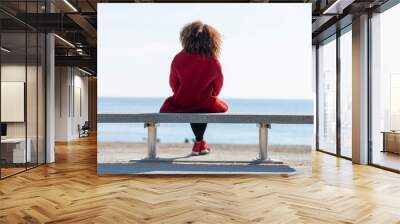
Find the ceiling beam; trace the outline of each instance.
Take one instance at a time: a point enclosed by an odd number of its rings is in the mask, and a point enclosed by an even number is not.
[[[91,37],[95,37],[97,36],[97,32],[96,28],[91,25],[87,20],[87,19],[80,14],[76,14],[75,13],[71,14],[67,14],[67,16],[83,29],[83,30],[87,32],[87,34],[91,36]]]
[[[96,57],[86,56],[55,56],[55,65],[58,66],[74,66],[85,67],[89,68],[93,71],[96,71],[97,69],[97,61]]]
[[[323,14],[342,14],[344,10],[345,9],[354,2],[356,1],[354,0],[336,0],[326,8],[323,12]]]

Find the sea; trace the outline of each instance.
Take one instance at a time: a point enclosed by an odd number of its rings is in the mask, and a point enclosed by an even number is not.
[[[301,99],[223,99],[229,106],[229,112],[240,113],[284,113],[313,114],[313,100]],[[258,129],[256,124],[208,124],[205,136],[205,138],[209,143],[258,144]],[[157,112],[166,98],[122,97],[98,97],[98,113],[105,113],[109,112],[118,113],[136,113]],[[98,125],[98,141],[105,142],[147,142],[147,131],[142,124],[103,123]],[[273,144],[294,145],[298,144],[305,145],[312,145],[314,129],[312,125],[272,124],[269,134],[269,143]],[[192,142],[194,137],[189,124],[162,124],[158,127],[157,136],[159,143],[177,143]]]

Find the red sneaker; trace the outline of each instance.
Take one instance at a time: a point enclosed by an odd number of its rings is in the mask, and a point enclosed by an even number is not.
[[[202,141],[196,141],[193,146],[192,151],[192,155],[196,156],[200,154],[202,145]]]
[[[203,140],[202,142],[201,140],[201,147],[200,154],[204,154],[202,155],[210,153],[210,149],[207,142]]]

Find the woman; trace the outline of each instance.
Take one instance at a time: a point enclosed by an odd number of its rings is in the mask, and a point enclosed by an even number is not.
[[[220,53],[221,39],[220,33],[214,28],[199,21],[195,21],[184,26],[180,34],[180,39],[183,50],[176,55],[172,61],[169,82],[173,92],[172,96],[166,99],[159,112],[191,113],[202,112],[216,113],[221,112],[226,112],[228,109],[228,105],[218,98],[220,92],[223,84],[223,76],[221,66],[218,59]],[[196,139],[192,151],[192,155],[208,154],[210,149],[207,143],[203,138],[207,125],[207,123],[192,123],[190,124]]]

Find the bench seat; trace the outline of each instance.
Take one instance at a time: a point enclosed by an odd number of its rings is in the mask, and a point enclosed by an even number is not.
[[[293,114],[267,114],[229,113],[107,113],[98,115],[98,123],[142,123],[146,122],[161,123],[264,123],[273,124],[271,123],[280,124],[313,124],[313,115]]]
[[[234,113],[103,113],[97,115],[98,123],[144,123],[144,126],[148,128],[148,160],[153,160],[157,159],[156,149],[157,137],[157,127],[159,123],[220,123],[243,124],[256,124],[259,128],[259,156],[258,160],[276,163],[268,158],[268,129],[271,128],[271,124],[313,124],[313,115],[297,114],[262,114]]]

